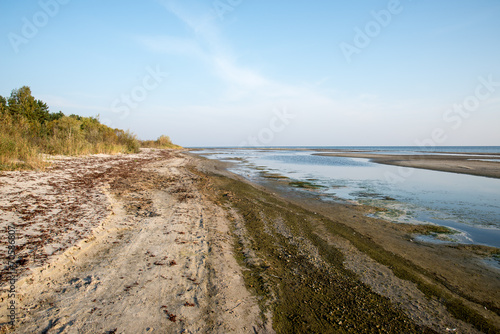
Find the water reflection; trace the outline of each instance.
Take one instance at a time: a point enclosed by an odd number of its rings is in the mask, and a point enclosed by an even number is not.
[[[281,174],[297,181],[312,181],[323,188],[315,190],[332,199],[354,200],[363,203],[390,208],[393,216],[384,218],[402,222],[425,222],[448,226],[461,232],[456,237],[458,241],[468,243],[479,243],[500,247],[500,180],[476,176],[375,164],[366,159],[357,158],[317,156],[315,150],[289,151],[220,149],[198,152],[210,158],[231,161],[236,163],[232,171],[256,181],[263,181],[260,174],[263,170]],[[389,181],[386,175],[401,175],[401,171],[410,176],[402,178],[396,182]]]

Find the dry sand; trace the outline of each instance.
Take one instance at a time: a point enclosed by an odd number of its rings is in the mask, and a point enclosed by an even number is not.
[[[228,223],[222,210],[206,200],[193,185],[194,174],[187,172],[185,156],[166,156],[151,150],[143,154],[114,157],[104,156],[57,161],[55,168],[46,172],[7,172],[0,178],[1,188],[2,232],[13,223],[17,226],[17,238],[20,280],[16,284],[17,317],[15,333],[205,333],[265,333],[271,324],[263,324],[256,300],[245,288],[240,269],[233,256]],[[9,331],[6,305],[9,300],[5,292],[1,296],[0,322],[4,331]],[[1,252],[5,259],[6,245],[3,241]],[[90,180],[88,186],[78,184],[84,180]],[[147,170],[138,170],[148,162]],[[106,174],[106,179],[96,177]]]

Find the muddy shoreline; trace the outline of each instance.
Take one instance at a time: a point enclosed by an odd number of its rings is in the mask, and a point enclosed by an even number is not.
[[[14,224],[18,227],[20,270],[16,298],[19,314],[16,332],[68,333],[78,331],[127,333],[176,331],[227,333],[361,332],[428,333],[456,330],[463,333],[492,333],[500,329],[500,273],[481,261],[498,250],[488,247],[431,245],[412,241],[415,227],[366,217],[369,207],[327,203],[295,192],[282,192],[280,188],[255,185],[225,170],[229,164],[192,156],[183,152],[147,150],[137,156],[97,157],[63,160],[42,178],[33,171],[26,174],[7,173],[0,176],[0,190],[4,196],[1,225]],[[46,251],[43,257],[34,256],[30,249],[33,240],[41,243]],[[1,332],[13,332],[6,323],[7,311],[3,307],[0,311]],[[24,211],[18,212],[9,208],[17,201],[26,205]],[[58,220],[65,209],[75,211],[70,219]],[[26,176],[43,183],[45,187],[25,182]],[[54,195],[41,204],[36,202],[45,197],[43,191]],[[3,284],[2,305],[9,300]],[[69,201],[63,200],[69,193],[74,197]],[[91,199],[95,206],[84,206]]]

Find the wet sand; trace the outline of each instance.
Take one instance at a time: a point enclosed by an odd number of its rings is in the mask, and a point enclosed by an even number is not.
[[[174,151],[146,150],[137,155],[97,156],[57,160],[52,169],[42,172],[5,172],[0,177],[0,228],[5,232],[10,225],[17,229],[17,277],[15,298],[18,315],[15,330],[8,326],[8,299],[7,268],[3,264],[0,318],[1,332],[90,333],[158,333],[171,332],[210,333],[373,332],[375,327],[382,332],[428,333],[456,331],[462,333],[495,332],[500,328],[500,272],[483,262],[498,250],[488,247],[431,245],[412,241],[412,235],[419,232],[414,226],[394,224],[365,216],[373,208],[327,203],[316,200],[313,192],[308,196],[250,184],[242,178],[226,171],[225,164]],[[1,238],[0,253],[3,260],[7,255],[7,238]]]
[[[456,155],[450,154],[408,155],[400,155],[378,154],[358,152],[327,152],[323,153],[317,153],[317,155],[359,158],[367,158],[376,163],[406,167],[410,167],[440,171],[496,178],[500,178],[500,155],[496,154],[484,154]],[[497,160],[499,162],[491,161],[481,161],[487,159]]]

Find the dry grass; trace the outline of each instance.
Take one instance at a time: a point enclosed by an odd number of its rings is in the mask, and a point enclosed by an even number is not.
[[[140,146],[146,148],[150,148],[169,149],[180,149],[183,147],[173,144],[168,136],[162,135],[156,140],[150,140],[140,141]]]
[[[42,168],[46,165],[41,156],[40,151],[37,147],[33,145],[30,139],[30,124],[26,121],[22,119],[15,123],[11,117],[0,117],[0,170],[27,169],[38,169]]]
[[[33,169],[43,169],[47,164],[42,154],[66,155],[73,156],[103,153],[109,154],[124,153],[135,153],[139,151],[139,142],[135,135],[130,132],[117,129],[112,129],[100,123],[96,118],[86,117],[71,117],[63,116],[62,118],[41,124],[30,121],[22,117],[15,117],[5,113],[0,113],[0,170]]]

